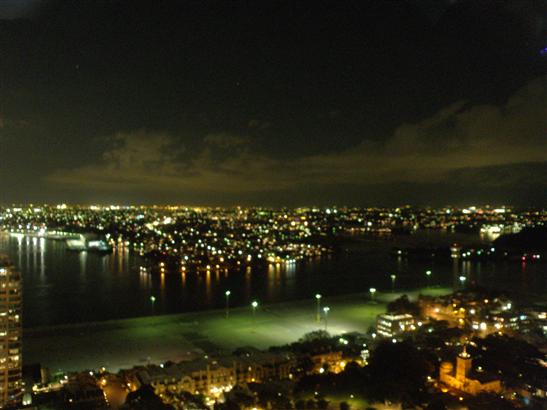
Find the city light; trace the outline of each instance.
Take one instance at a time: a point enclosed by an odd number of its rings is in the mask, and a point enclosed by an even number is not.
[[[225,313],[227,319],[229,316],[229,298],[231,294],[231,292],[230,290],[226,290],[225,293],[225,301],[226,299],[225,306]]]
[[[330,307],[328,306],[324,306],[326,307],[323,307],[324,316],[325,330],[326,332],[328,329],[328,314],[330,310]]]
[[[547,281],[547,228],[545,123],[547,45],[544,1],[414,1],[262,2],[118,0],[110,1],[0,0],[1,49],[0,162],[0,409],[298,409],[547,409]]]
[[[321,302],[322,295],[321,294],[317,294],[315,295],[316,303],[316,322],[319,323],[320,321]]]
[[[426,273],[427,286],[430,286],[430,278],[432,274],[432,271],[430,270],[426,270],[425,275]]]
[[[258,302],[255,300],[256,301],[252,301],[251,305],[252,309],[253,330],[253,331],[255,330],[256,322],[256,310],[258,306]]]

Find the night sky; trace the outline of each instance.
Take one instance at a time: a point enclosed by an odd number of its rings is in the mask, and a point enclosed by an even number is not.
[[[196,205],[425,205],[468,205],[476,203],[532,205],[547,205],[547,52],[547,1],[534,1],[313,1],[299,2],[267,1],[79,1],[1,0],[0,9],[0,203],[172,203]]]

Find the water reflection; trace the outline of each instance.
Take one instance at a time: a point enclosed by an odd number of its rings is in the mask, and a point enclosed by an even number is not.
[[[79,268],[80,276],[82,281],[85,282],[86,267],[87,255],[88,253],[84,251],[79,253]]]
[[[251,268],[247,267],[245,271],[244,279],[245,281],[245,298],[249,301],[252,297],[251,276]]]
[[[45,272],[45,255],[46,249],[45,244],[45,240],[44,238],[40,238],[39,246],[40,260],[40,277],[42,281],[44,280]]]
[[[30,239],[31,238],[27,237],[25,239],[25,252],[26,270],[30,270]]]
[[[211,271],[207,270],[205,274],[205,299],[207,304],[210,304],[212,300],[211,291],[212,293],[211,282]]]
[[[225,289],[232,290],[231,306],[246,306],[255,298],[264,303],[313,297],[314,293],[322,293],[326,299],[331,295],[367,291],[371,286],[381,290],[392,290],[391,274],[396,275],[396,289],[402,289],[430,285],[461,287],[459,276],[465,276],[467,285],[473,283],[504,286],[520,291],[543,293],[547,289],[545,265],[503,262],[487,262],[479,263],[458,259],[443,261],[415,261],[388,257],[388,251],[393,243],[375,241],[357,245],[338,256],[288,264],[273,264],[262,269],[247,267],[240,269],[198,273],[179,271],[160,275],[140,268],[146,264],[140,257],[121,246],[109,255],[69,252],[63,242],[0,234],[0,252],[6,252],[22,272],[24,281],[24,326],[33,326],[73,322],[102,320],[151,314],[153,308],[156,313],[172,313],[210,308],[225,309]],[[152,307],[150,299],[153,294],[157,298]],[[433,272],[429,279],[425,274],[426,269]]]
[[[274,294],[274,288],[277,281],[275,276],[279,273],[275,268],[273,264],[269,264],[268,266],[267,275],[267,294],[268,298],[273,298]]]
[[[37,237],[33,237],[32,240],[32,246],[33,264],[33,269],[35,270],[38,265],[38,263],[37,261],[39,252],[37,250],[38,239]]]

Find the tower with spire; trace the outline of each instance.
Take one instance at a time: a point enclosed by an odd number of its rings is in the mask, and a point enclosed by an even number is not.
[[[467,341],[463,343],[463,350],[457,355],[455,369],[451,362],[442,362],[439,369],[439,385],[444,392],[450,389],[457,391],[475,395],[484,392],[499,393],[503,390],[500,379],[484,373],[474,373],[472,370],[472,357],[467,351]]]
[[[466,380],[469,375],[472,368],[472,360],[471,355],[467,352],[466,348],[467,344],[464,344],[462,352],[457,356],[456,363],[456,379],[457,379],[463,382]]]

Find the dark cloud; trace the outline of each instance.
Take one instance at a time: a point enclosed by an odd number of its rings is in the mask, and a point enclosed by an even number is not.
[[[478,186],[485,187],[491,169],[510,169],[520,163],[525,169],[543,161],[545,102],[546,59],[537,52],[545,45],[546,3],[529,0],[517,2],[479,1],[337,2],[203,2],[100,0],[92,2],[42,1],[31,19],[0,20],[0,194],[0,202],[25,201],[116,202],[287,203],[326,202],[383,203],[399,196],[399,201],[450,199],[455,191],[464,201],[472,192],[454,184],[453,178],[468,179],[472,169]],[[513,189],[506,188],[508,201],[524,181],[513,180]],[[492,198],[504,199],[491,188]]]
[[[160,191],[176,200],[182,191],[191,201],[207,192],[212,202],[223,203],[226,195],[247,197],[262,192],[267,192],[273,201],[279,201],[278,196],[293,191],[295,200],[303,201],[301,186],[315,186],[317,191],[325,192],[325,187],[342,184],[354,191],[363,192],[370,186],[408,183],[416,186],[431,184],[460,185],[470,192],[516,186],[533,186],[530,179],[523,178],[523,172],[547,161],[547,152],[543,148],[547,143],[547,78],[543,77],[531,82],[518,91],[502,106],[485,105],[467,106],[463,103],[456,103],[419,122],[398,127],[391,138],[382,143],[363,142],[353,148],[328,154],[306,155],[289,159],[262,154],[252,149],[251,139],[224,133],[206,135],[203,139],[203,148],[191,158],[181,159],[182,148],[177,145],[177,137],[163,134],[140,132],[118,135],[114,138],[121,143],[104,153],[101,161],[96,164],[55,173],[48,178],[50,183],[67,185],[73,188],[87,187],[96,190]],[[458,190],[460,196],[465,197],[467,191]],[[325,200],[338,200],[337,196]]]

